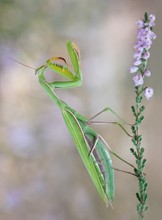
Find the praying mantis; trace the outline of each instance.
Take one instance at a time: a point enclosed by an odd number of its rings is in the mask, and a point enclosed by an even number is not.
[[[58,106],[61,111],[63,118],[70,133],[77,149],[88,172],[102,200],[105,202],[106,206],[111,205],[109,206],[113,207],[114,195],[115,190],[114,183],[114,169],[112,165],[112,161],[110,153],[116,156],[121,160],[134,168],[135,167],[120,157],[115,153],[111,150],[109,146],[103,138],[93,129],[89,126],[95,122],[92,120],[102,113],[109,110],[125,123],[115,112],[108,107],[89,119],[80,114],[69,106],[69,105],[59,98],[55,92],[55,89],[64,89],[76,87],[81,86],[83,81],[83,77],[80,66],[80,52],[78,46],[71,41],[68,41],[66,45],[71,61],[72,66],[75,73],[71,73],[69,66],[70,66],[63,57],[53,57],[47,60],[45,64],[40,67],[35,69],[35,73],[38,78],[40,84],[47,93],[54,103]],[[45,77],[45,73],[48,68],[67,79],[69,81],[62,81],[48,82]],[[114,122],[118,125],[129,135],[120,123]],[[57,61],[61,61],[65,64],[58,64]],[[15,60],[17,62],[25,66],[30,67],[25,65],[20,62]],[[120,171],[122,170],[116,169]]]
[[[64,89],[76,87],[82,85],[83,78],[80,67],[80,52],[77,46],[72,41],[68,41],[66,45],[71,61],[75,74],[70,71],[65,59],[61,57],[54,57],[50,59],[43,65],[35,70],[37,76],[40,84],[45,90],[54,103],[60,108],[63,117],[67,127],[71,135],[77,149],[90,176],[102,200],[105,202],[107,207],[109,203],[111,207],[114,200],[114,171],[112,165],[112,161],[108,149],[106,141],[94,130],[89,126],[90,120],[80,114],[69,106],[64,101],[59,98],[55,92],[55,89]],[[47,82],[44,74],[45,74],[47,68],[48,68],[68,79],[68,81]],[[55,62],[59,60],[64,61],[64,66]]]

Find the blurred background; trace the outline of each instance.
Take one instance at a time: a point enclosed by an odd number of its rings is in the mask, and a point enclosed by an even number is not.
[[[118,0],[114,1],[110,0],[45,0],[26,1],[22,0],[0,0],[0,132],[1,136],[0,143],[0,220],[85,220],[90,219],[133,220],[137,220],[135,193],[138,189],[138,181],[132,176],[115,172],[116,193],[113,210],[105,207],[89,177],[65,125],[59,110],[40,86],[32,70],[12,61],[9,57],[13,58],[33,67],[39,67],[49,58],[53,56],[62,56],[69,60],[65,42],[70,39],[77,43],[81,51],[82,69],[84,80],[83,87],[66,90],[59,90],[58,95],[81,114],[90,117],[107,106],[111,107],[130,123],[133,119],[130,108],[134,103],[134,96],[132,76],[128,71],[133,61],[133,47],[136,36],[136,27],[135,23],[146,11],[156,15],[156,27],[154,28],[157,38],[152,45],[149,66],[152,72],[151,78],[144,83],[154,88],[154,97],[149,101],[143,100],[146,107],[145,118],[142,129],[145,151],[145,156],[148,160],[146,170],[149,187],[149,203],[150,208],[146,215],[146,220],[161,219],[162,213],[162,188],[161,161],[162,149],[161,144],[162,140],[161,129],[162,120],[161,115],[162,104],[161,100],[162,88],[161,84],[162,80],[161,72],[162,66],[162,26],[160,20],[162,20],[162,1],[141,0]],[[119,128],[111,125],[95,125],[95,129],[105,138],[113,150],[129,161],[134,164],[134,159],[130,153],[131,141]],[[131,169],[113,157],[114,167],[131,171]],[[115,117],[110,113],[105,113],[100,118],[106,121],[115,121]],[[51,80],[61,79],[59,75],[52,74]]]

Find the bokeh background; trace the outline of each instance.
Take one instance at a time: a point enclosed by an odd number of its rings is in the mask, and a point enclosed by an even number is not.
[[[149,204],[150,208],[146,215],[147,220],[155,219],[160,220],[162,215],[162,181],[161,168],[162,142],[161,127],[162,123],[161,112],[162,77],[161,73],[162,65],[162,27],[161,23],[162,17],[162,1],[140,0],[76,0],[27,0],[0,0],[0,132],[1,136],[0,141],[0,220],[91,220],[107,219],[116,220],[137,220],[136,209],[136,199],[135,195],[138,185],[137,180],[132,176],[115,172],[116,192],[114,209],[106,208],[100,198],[87,173],[65,125],[59,110],[39,85],[33,71],[9,59],[11,57],[33,67],[39,67],[49,58],[53,56],[62,56],[69,60],[66,48],[66,41],[70,39],[77,43],[81,51],[82,65],[82,70],[84,77],[83,87],[66,90],[59,90],[58,94],[71,106],[84,115],[90,117],[106,106],[110,106],[129,122],[133,120],[130,109],[134,97],[132,76],[129,72],[129,68],[132,64],[133,58],[133,45],[135,41],[136,27],[135,23],[146,11],[157,16],[155,30],[157,37],[151,49],[151,57],[149,64],[152,71],[152,77],[145,83],[154,88],[155,92],[154,96],[149,102],[143,99],[146,106],[145,119],[142,129],[144,139],[145,155],[148,160],[146,170],[149,187]],[[132,141],[118,128],[111,125],[99,125],[94,127],[104,137],[114,151],[121,155],[134,164],[134,159],[129,151]],[[126,170],[131,169],[113,157],[114,166]],[[114,121],[115,117],[110,113],[106,113],[99,118],[109,121]],[[53,73],[50,79],[56,80],[61,78]]]

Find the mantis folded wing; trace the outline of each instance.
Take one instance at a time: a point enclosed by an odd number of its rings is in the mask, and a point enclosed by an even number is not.
[[[62,113],[65,122],[76,146],[79,153],[87,170],[103,201],[108,205],[108,203],[112,206],[114,198],[114,171],[112,167],[112,161],[105,140],[96,132],[90,127],[88,123],[88,119],[80,114],[78,112],[71,108],[56,95],[55,89],[60,88],[70,88],[82,85],[82,74],[80,68],[80,53],[78,48],[73,42],[69,41],[67,43],[67,48],[71,61],[75,74],[72,73],[69,69],[65,59],[61,57],[54,57],[48,60],[47,60],[46,64],[37,69],[36,70],[36,74],[42,87],[43,87],[49,96],[60,109]],[[68,81],[47,82],[44,75],[47,68],[48,68],[68,79]],[[64,61],[64,65],[59,65],[54,61],[59,60]]]

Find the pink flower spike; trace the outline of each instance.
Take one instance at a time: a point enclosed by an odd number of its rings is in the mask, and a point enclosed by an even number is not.
[[[147,100],[148,100],[152,97],[154,92],[152,88],[150,87],[148,87],[146,88],[144,93]]]
[[[133,79],[135,86],[143,85],[144,82],[142,74],[138,74],[134,76]]]
[[[137,72],[138,68],[137,66],[133,66],[131,67],[130,68],[130,73],[133,73]]]
[[[147,69],[144,74],[145,76],[150,77],[151,75],[151,71],[148,69]]]

